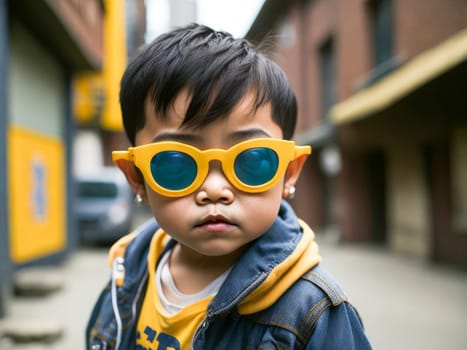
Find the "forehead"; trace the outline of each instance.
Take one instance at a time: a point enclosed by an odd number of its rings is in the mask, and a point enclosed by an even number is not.
[[[248,130],[256,130],[258,135],[262,137],[282,138],[283,137],[281,128],[272,120],[272,112],[270,103],[267,103],[257,108],[255,106],[255,94],[251,92],[246,94],[234,107],[227,115],[220,116],[205,125],[195,125],[187,126],[184,122],[185,115],[190,102],[190,97],[186,89],[176,97],[173,103],[164,114],[156,112],[152,100],[147,98],[145,104],[145,127],[136,133],[136,144],[139,145],[153,142],[161,133],[179,134],[187,134],[196,135],[203,139],[216,139],[218,145],[223,140],[228,143],[233,134],[243,132],[244,135],[248,135]]]

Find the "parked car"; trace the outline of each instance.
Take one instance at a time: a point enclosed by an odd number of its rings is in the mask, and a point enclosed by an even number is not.
[[[133,216],[135,207],[133,201],[133,194],[123,174],[116,168],[109,167],[103,169],[94,175],[82,176],[78,177],[78,198],[76,206],[76,213],[80,242],[86,244],[108,244],[113,242],[132,230]]]

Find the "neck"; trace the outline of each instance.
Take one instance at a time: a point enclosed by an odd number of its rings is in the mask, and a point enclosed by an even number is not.
[[[180,244],[176,244],[171,254],[169,261],[169,268],[173,279],[177,287],[182,293],[191,294],[199,292],[233,265],[239,258],[243,252],[244,248],[223,256],[209,256],[203,255],[187,247]]]

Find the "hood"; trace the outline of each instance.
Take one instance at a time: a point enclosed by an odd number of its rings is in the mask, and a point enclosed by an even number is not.
[[[316,242],[314,233],[303,221],[299,220],[300,225],[303,233],[294,251],[284,260],[273,268],[261,284],[253,291],[239,304],[238,308],[239,314],[251,314],[267,308],[276,302],[279,297],[293,284],[309,270],[320,262],[321,259],[318,246]]]

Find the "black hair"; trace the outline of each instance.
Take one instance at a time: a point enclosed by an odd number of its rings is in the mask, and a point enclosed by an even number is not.
[[[220,118],[227,116],[247,92],[254,91],[256,95],[253,108],[257,109],[267,103],[271,103],[273,121],[281,127],[285,139],[291,139],[295,128],[297,111],[296,99],[286,76],[279,66],[245,39],[235,39],[228,33],[214,30],[204,25],[191,24],[161,35],[142,48],[130,62],[121,80],[120,101],[125,131],[130,143],[134,146],[136,133],[144,127],[145,123],[144,107],[146,98],[150,98],[158,115],[164,116],[176,98],[183,89],[188,89],[190,100],[184,120],[183,125],[191,127],[202,127]]]

